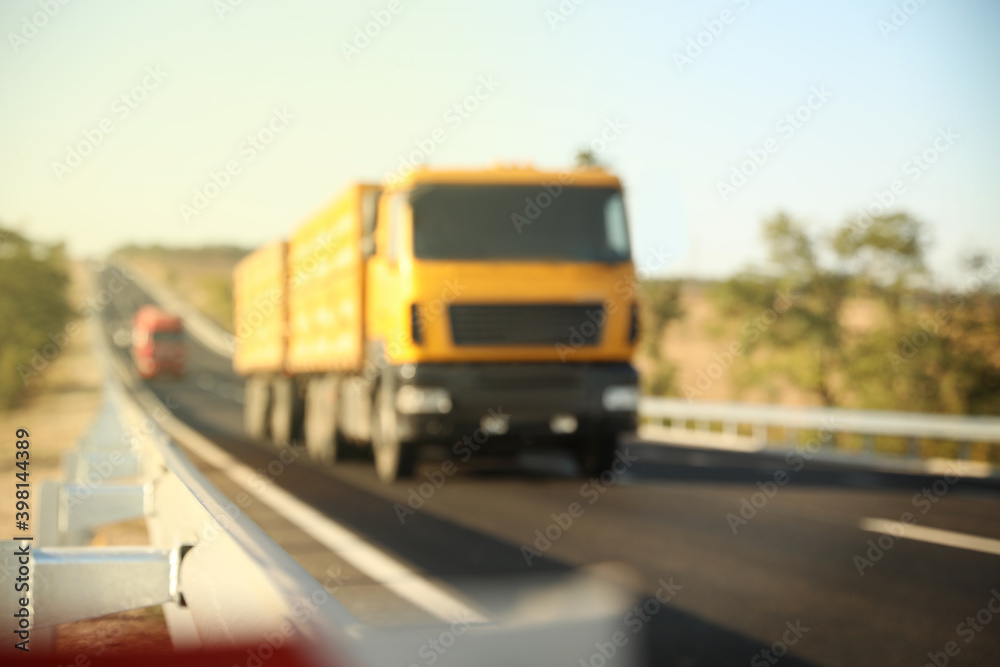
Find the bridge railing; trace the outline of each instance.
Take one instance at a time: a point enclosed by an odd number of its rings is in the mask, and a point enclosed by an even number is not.
[[[988,465],[1000,462],[1000,417],[965,416],[817,407],[800,407],[729,402],[695,401],[674,398],[642,397],[639,408],[643,434],[650,437],[693,446],[720,447],[748,451],[759,451],[767,448],[798,447],[811,442],[840,453],[868,455],[889,454],[916,459],[949,458]]]

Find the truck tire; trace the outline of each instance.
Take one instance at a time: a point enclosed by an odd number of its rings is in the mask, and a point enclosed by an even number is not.
[[[582,438],[577,444],[576,457],[582,475],[589,478],[596,477],[609,470],[614,462],[618,447],[618,436],[613,434],[604,434],[600,435]]]
[[[302,402],[298,394],[296,384],[292,378],[278,377],[273,380],[271,386],[270,433],[272,441],[279,446],[286,446],[290,445],[301,437],[302,410]]]
[[[307,452],[312,459],[325,465],[334,465],[338,459],[338,438],[336,413],[338,396],[336,378],[327,377],[309,379],[306,390],[304,426],[304,435]]]
[[[243,412],[245,433],[250,437],[256,439],[264,439],[268,436],[270,391],[269,382],[262,378],[252,376],[247,378],[244,384],[244,408]]]
[[[380,386],[376,391],[375,404],[372,411],[371,435],[376,474],[382,483],[391,484],[398,480],[412,477],[416,462],[416,449],[414,444],[400,441],[396,424],[397,414],[394,406]]]

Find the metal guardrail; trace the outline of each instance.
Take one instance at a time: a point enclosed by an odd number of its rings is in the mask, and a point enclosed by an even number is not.
[[[316,664],[370,664],[347,634],[360,625],[347,610],[323,590],[323,606],[314,603],[322,586],[244,515],[231,513],[232,503],[213,487],[158,426],[169,414],[144,411],[113,376],[114,356],[104,348],[99,351],[106,369],[105,402],[91,430],[64,459],[65,479],[44,482],[37,491],[36,535],[31,544],[27,596],[34,650],[50,648],[51,636],[46,630],[61,624],[162,604],[172,639],[177,646],[230,647],[259,644],[265,632],[275,633],[292,643],[293,637],[315,652]],[[95,527],[145,517],[152,544],[148,547],[86,547]],[[12,588],[6,581],[0,590],[0,627],[7,638],[19,622],[6,611],[17,607]],[[23,543],[7,542],[2,547],[6,565],[17,563],[9,559]],[[315,611],[304,618],[296,610],[301,606]],[[12,642],[4,641],[0,651],[10,650]]]
[[[989,446],[1000,445],[1000,417],[946,415],[814,407],[795,407],[727,402],[689,401],[681,399],[645,397],[639,400],[640,419],[661,439],[672,439],[685,444],[722,444],[749,451],[758,451],[772,445],[798,446],[800,432],[819,434],[822,445],[836,440],[836,436],[841,434],[861,436],[861,453],[875,454],[875,439],[880,436],[905,439],[910,443],[906,453],[913,458],[921,458],[921,440],[934,440],[958,443],[958,459],[968,461],[973,443],[984,443]],[[772,443],[768,431],[771,427],[785,432],[784,442]]]
[[[64,460],[66,479],[42,483],[36,505],[37,535],[31,545],[28,612],[33,649],[45,648],[38,640],[51,642],[52,626],[132,609],[161,605],[175,647],[220,649],[274,646],[275,636],[283,646],[299,646],[314,665],[403,665],[424,661],[417,652],[450,626],[387,629],[363,625],[323,586],[209,482],[165,431],[175,419],[127,365],[103,344],[103,337],[98,352],[106,371],[105,403],[91,430]],[[570,655],[592,653],[592,638],[613,634],[632,596],[604,580],[582,575],[539,588],[513,614],[467,628],[446,652],[436,653],[436,665],[552,665]],[[21,620],[8,612],[21,604],[10,579],[19,570],[18,552],[23,542],[3,541],[0,550],[0,635],[13,638]],[[152,544],[147,547],[86,547],[96,526],[144,517]],[[623,665],[634,664],[629,650],[620,655]],[[0,653],[12,650],[13,642],[4,640]]]

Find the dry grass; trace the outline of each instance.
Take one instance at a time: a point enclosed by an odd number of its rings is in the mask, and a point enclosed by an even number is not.
[[[717,312],[707,295],[705,285],[690,283],[683,286],[680,293],[681,305],[685,313],[684,317],[670,325],[664,335],[660,348],[662,356],[677,367],[676,388],[680,396],[684,396],[684,387],[690,387],[700,392],[697,399],[727,401],[735,400],[759,403],[778,403],[786,405],[816,405],[815,398],[785,382],[777,381],[769,388],[750,388],[740,391],[734,379],[734,373],[747,362],[746,357],[738,356],[729,361],[729,350],[734,343],[746,343],[740,333],[741,322],[731,330],[716,336],[714,332],[719,327]],[[731,364],[719,374],[720,360]]]

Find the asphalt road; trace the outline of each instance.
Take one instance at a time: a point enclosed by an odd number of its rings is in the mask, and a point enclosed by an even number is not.
[[[526,582],[610,562],[624,565],[639,604],[652,598],[663,583],[673,584],[671,601],[622,618],[622,631],[643,650],[648,665],[925,665],[970,665],[1000,665],[1000,616],[987,606],[1000,610],[1000,555],[870,533],[859,527],[864,518],[897,520],[910,512],[918,525],[1000,540],[1000,488],[993,482],[858,471],[812,461],[796,471],[769,455],[721,452],[636,442],[626,445],[629,461],[622,475],[599,487],[573,476],[566,462],[545,459],[501,466],[476,455],[436,488],[429,479],[440,479],[441,461],[427,461],[411,483],[385,487],[376,481],[370,463],[360,458],[322,469],[301,457],[274,479],[276,484],[488,613],[513,604]],[[189,373],[181,380],[154,380],[149,385],[179,417],[251,467],[264,469],[277,453],[265,443],[250,441],[241,434],[241,385],[227,361],[189,339]],[[390,617],[399,623],[421,620],[421,613],[345,565],[335,565],[355,587],[344,587],[342,600],[361,618]],[[279,518],[262,515],[257,522],[319,578],[336,560]],[[131,285],[105,311],[108,332],[124,326],[130,313],[149,298]],[[422,507],[400,519],[399,511],[426,481]],[[566,514],[574,502],[580,507],[568,528],[551,527],[556,516]],[[589,655],[567,655],[565,665],[601,664]],[[487,600],[483,581],[495,583]],[[524,546],[536,549],[529,565]],[[537,540],[547,530],[556,539]]]

